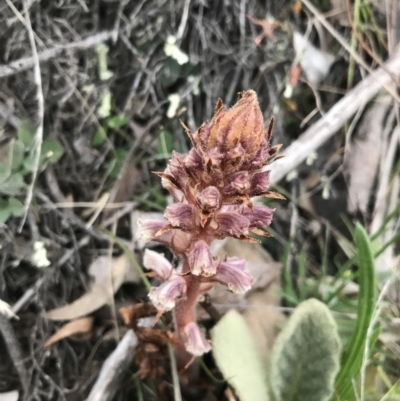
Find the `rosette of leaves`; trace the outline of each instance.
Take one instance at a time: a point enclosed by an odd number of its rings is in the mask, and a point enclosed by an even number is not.
[[[35,144],[35,127],[28,121],[23,121],[18,131],[17,136],[0,149],[0,224],[5,223],[9,218],[13,216],[17,217],[22,215],[23,211],[23,205],[20,199],[24,194],[26,188],[25,177],[29,175],[36,168],[35,163],[35,156],[33,151]],[[44,140],[42,144],[39,160],[39,171],[41,171],[49,164],[57,163],[63,154],[64,150],[61,144],[56,138],[51,137]]]
[[[333,393],[334,381],[339,369],[341,348],[336,324],[327,306],[315,299],[310,299],[299,305],[278,337],[274,345],[268,367],[260,358],[250,332],[240,314],[235,311],[228,312],[212,331],[213,353],[217,364],[227,381],[235,390],[241,401],[265,400],[282,401],[326,401]]]
[[[327,401],[333,393],[335,378],[339,370],[340,362],[341,347],[336,324],[327,306],[316,299],[309,299],[298,306],[293,314],[288,323],[278,337],[272,350],[270,372],[270,385],[275,401]]]

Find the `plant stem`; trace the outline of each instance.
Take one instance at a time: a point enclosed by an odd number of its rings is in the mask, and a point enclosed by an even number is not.
[[[178,370],[184,368],[188,362],[192,359],[192,355],[187,352],[185,348],[185,340],[183,331],[186,325],[191,322],[196,322],[196,306],[198,298],[200,294],[200,286],[201,282],[199,277],[191,274],[188,274],[185,278],[187,282],[187,297],[176,304],[174,311],[174,318],[175,330],[177,334],[179,343],[176,350]],[[190,267],[187,258],[183,257],[183,268],[182,273],[184,274],[190,272]]]

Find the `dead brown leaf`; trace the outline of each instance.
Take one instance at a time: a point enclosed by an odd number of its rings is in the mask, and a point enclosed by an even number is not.
[[[123,320],[125,325],[131,328],[135,329],[137,325],[139,319],[153,316],[157,315],[158,311],[153,304],[149,303],[138,303],[138,304],[127,306],[129,307],[122,307],[118,310]]]
[[[378,99],[366,112],[356,134],[356,139],[351,143],[349,151],[345,155],[345,165],[349,180],[347,208],[350,213],[354,213],[358,210],[363,213],[366,213],[371,193],[377,172],[380,158],[383,141],[386,139],[382,137],[387,113],[392,101],[389,95]]]
[[[70,320],[85,316],[86,316],[100,308],[108,302],[110,301],[114,294],[126,280],[129,270],[132,269],[126,256],[122,255],[114,261],[111,268],[110,277],[106,277],[93,286],[87,293],[75,301],[62,307],[52,310],[47,313],[47,317],[52,320]]]
[[[60,328],[45,342],[44,346],[45,348],[49,347],[62,339],[70,337],[77,334],[86,335],[91,333],[93,327],[94,317],[88,316],[71,321],[64,325]]]
[[[93,280],[90,286],[94,286],[100,282],[108,278],[110,273],[110,269],[116,262],[118,258],[112,258],[111,262],[109,256],[100,256],[93,261],[90,265],[88,269],[88,274]],[[128,269],[125,279],[125,282],[138,283],[140,282],[140,278],[136,269]]]

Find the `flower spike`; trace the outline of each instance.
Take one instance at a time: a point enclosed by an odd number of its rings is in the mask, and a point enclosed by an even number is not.
[[[152,287],[149,294],[150,300],[161,313],[173,309],[175,326],[180,345],[177,352],[188,352],[177,359],[185,364],[193,355],[198,356],[210,351],[211,346],[196,323],[196,305],[199,297],[216,283],[224,284],[233,293],[244,293],[251,289],[253,281],[244,259],[235,258],[219,261],[213,257],[210,248],[213,240],[233,237],[243,241],[257,243],[257,239],[248,235],[270,235],[262,229],[270,224],[275,210],[264,206],[253,205],[251,198],[255,196],[284,199],[281,195],[269,190],[270,174],[266,166],[278,159],[280,145],[270,146],[273,124],[272,118],[266,130],[264,126],[263,114],[260,108],[256,93],[252,90],[241,92],[236,103],[232,108],[225,107],[221,99],[217,101],[214,115],[209,123],[204,123],[193,133],[182,121],[182,126],[191,140],[193,147],[187,154],[172,153],[171,159],[165,171],[155,173],[161,178],[163,187],[171,193],[175,203],[167,207],[164,213],[164,220],[141,220],[139,226],[143,237],[169,247],[173,253],[181,259],[182,267],[178,270],[162,255],[146,249],[143,261],[145,267],[153,271],[163,282],[159,287]]]

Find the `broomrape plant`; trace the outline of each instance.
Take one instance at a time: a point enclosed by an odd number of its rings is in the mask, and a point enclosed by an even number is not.
[[[244,293],[252,287],[253,279],[246,267],[246,260],[239,258],[215,258],[209,249],[214,240],[230,237],[249,242],[259,242],[249,234],[268,235],[261,228],[271,223],[274,210],[266,206],[253,205],[251,198],[257,196],[284,199],[281,195],[269,190],[269,166],[281,145],[270,147],[273,120],[266,129],[255,91],[249,90],[240,94],[236,104],[228,111],[219,99],[212,120],[193,132],[183,125],[194,146],[186,155],[174,153],[165,171],[156,173],[161,177],[163,185],[172,195],[176,203],[166,208],[163,220],[140,220],[142,237],[168,246],[182,262],[179,267],[173,266],[162,254],[146,249],[143,264],[164,282],[150,289],[149,298],[161,314],[173,310],[176,335],[177,361],[182,368],[194,357],[211,351],[211,346],[196,322],[196,305],[199,297],[217,283],[225,284],[233,293]],[[365,338],[373,328],[373,313],[376,301],[374,257],[370,240],[364,228],[357,223],[355,234],[360,287],[355,328],[341,355],[341,344],[336,323],[326,305],[314,299],[304,301],[295,311],[273,345],[270,363],[262,360],[244,320],[236,311],[230,311],[220,320],[211,332],[214,358],[223,375],[243,401],[287,401],[324,401],[331,400],[352,401],[357,399],[355,385],[365,366],[366,356],[374,344]],[[364,390],[364,381],[360,380],[361,394]]]
[[[165,171],[155,173],[162,178],[162,184],[173,196],[175,203],[165,209],[164,220],[147,219],[139,221],[142,237],[168,246],[183,262],[179,271],[162,254],[146,249],[144,256],[144,266],[154,272],[164,282],[158,287],[152,287],[149,294],[150,300],[160,312],[173,310],[175,326],[178,342],[178,354],[182,361],[207,353],[211,348],[203,333],[196,323],[196,304],[201,294],[209,290],[216,283],[225,284],[233,293],[244,293],[251,288],[253,279],[246,267],[246,261],[240,258],[216,259],[209,248],[214,240],[230,237],[249,242],[259,242],[249,234],[268,235],[261,227],[271,224],[274,210],[266,206],[254,206],[250,198],[257,196],[284,199],[281,195],[269,190],[269,172],[266,168],[273,160],[281,145],[270,147],[270,143],[273,120],[269,123],[268,130],[264,129],[263,117],[254,91],[241,92],[236,104],[227,110],[219,98],[211,123],[204,123],[193,133],[182,123],[193,145],[188,154],[182,155],[174,152]]]

